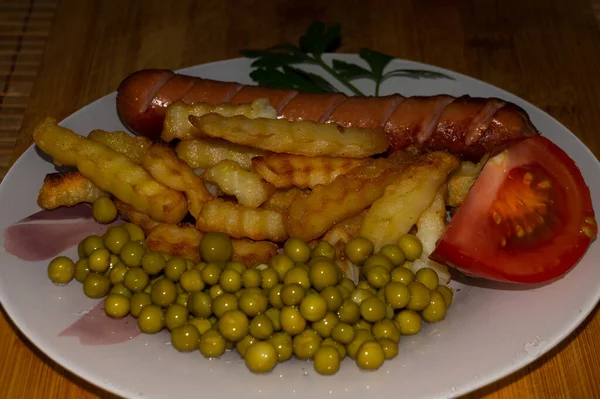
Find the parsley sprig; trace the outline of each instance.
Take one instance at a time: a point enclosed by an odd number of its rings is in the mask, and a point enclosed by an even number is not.
[[[329,52],[335,52],[341,44],[341,25],[337,24],[327,27],[323,22],[314,22],[309,27],[305,34],[300,38],[298,46],[286,43],[262,50],[244,50],[240,53],[247,58],[255,59],[252,64],[254,69],[249,76],[261,86],[304,91],[317,93],[338,92],[327,80],[316,74],[305,71],[296,66],[300,64],[310,64],[319,66],[356,95],[365,96],[351,81],[361,78],[369,78],[375,82],[375,96],[379,95],[381,84],[387,79],[394,76],[401,76],[418,79],[423,78],[437,79],[439,78],[454,79],[449,76],[438,72],[413,69],[397,69],[385,71],[394,57],[377,51],[362,48],[359,53],[359,57],[367,63],[368,69],[362,66],[337,59],[333,59],[331,65],[327,64],[323,59],[323,54]]]

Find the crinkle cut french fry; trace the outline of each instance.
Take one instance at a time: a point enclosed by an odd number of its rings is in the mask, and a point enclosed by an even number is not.
[[[184,192],[187,199],[189,210],[191,215],[197,218],[204,203],[214,198],[209,192],[206,187],[203,180],[198,176],[194,172],[187,164],[178,158],[173,150],[162,144],[157,143],[151,146],[144,155],[141,160],[141,165],[151,174],[153,178],[171,189]]]
[[[163,252],[173,256],[180,256],[198,262],[202,260],[199,252],[200,243],[203,233],[196,229],[193,225],[183,224],[160,224],[150,231],[146,239],[146,243],[149,249],[156,252]],[[267,263],[271,257],[277,253],[278,247],[276,244],[266,241],[255,241],[247,239],[232,239],[232,259],[242,261],[249,267],[257,263]]]
[[[47,118],[34,128],[34,139],[37,145],[58,163],[71,166],[76,166],[81,174],[93,182],[101,189],[108,192],[122,201],[133,206],[138,211],[148,215],[156,221],[170,223],[179,223],[187,213],[187,202],[182,193],[171,189],[156,181],[147,171],[127,157],[115,151],[104,145],[82,137],[67,129],[56,124],[55,120]]]
[[[192,225],[160,224],[153,229],[146,238],[146,243],[149,249],[155,252],[163,252],[173,256],[179,256],[197,262],[201,260],[199,249],[202,233]]]
[[[272,154],[267,156],[257,157],[252,159],[253,170],[261,176],[268,182],[279,188],[288,188],[292,187],[305,188],[312,188],[318,185],[329,184],[338,176],[346,173],[356,167],[367,163],[371,159],[338,158],[326,157],[310,157],[298,155],[286,154]]]
[[[114,202],[117,208],[118,213],[121,218],[125,220],[135,224],[139,226],[144,232],[147,235],[156,227],[161,224],[161,223],[154,220],[149,216],[136,210],[131,206],[115,198]]]
[[[126,156],[136,163],[140,163],[141,158],[150,147],[152,145],[152,141],[146,137],[142,136],[132,136],[122,131],[112,131],[94,130],[88,135],[88,139],[103,144],[112,149]]]
[[[266,209],[273,210],[281,213],[285,213],[289,208],[295,197],[300,194],[305,192],[303,190],[293,187],[292,188],[279,190],[275,191],[261,206],[261,208]]]
[[[73,206],[80,203],[92,203],[99,197],[109,195],[99,188],[92,182],[76,171],[62,173],[51,173],[46,175],[42,186],[38,194],[37,202],[41,209],[51,210],[63,206]]]
[[[206,136],[224,139],[234,143],[250,146],[272,152],[311,156],[320,156],[361,158],[385,152],[389,146],[386,134],[382,131],[377,131],[358,128],[346,128],[333,124],[322,124],[310,121],[298,121],[292,122],[281,119],[268,119],[264,118],[250,119],[244,116],[225,117],[217,114],[209,114],[198,117],[190,116],[190,121],[200,132],[200,137]]]
[[[256,208],[266,201],[275,191],[275,188],[269,183],[262,180],[261,176],[253,172],[246,171],[235,162],[230,160],[224,160],[207,169],[202,175],[202,179],[216,184],[222,192],[228,195],[235,196],[240,204],[252,208]]]
[[[228,202],[218,198],[205,203],[199,216],[196,221],[196,227],[203,232],[222,232],[234,238],[248,238],[259,241],[266,240],[277,242],[281,242],[288,238],[283,222],[283,217],[281,213],[269,210],[248,208],[236,203]]]
[[[179,158],[188,164],[193,169],[201,168],[206,169],[224,160],[231,160],[237,162],[244,170],[250,170],[252,166],[252,158],[269,154],[264,151],[250,147],[234,144],[221,139],[206,138],[204,139],[192,139],[179,141],[176,146],[176,152]]]
[[[213,113],[228,117],[239,115],[243,115],[249,118],[276,118],[277,114],[275,109],[272,107],[267,99],[263,98],[254,101],[250,104],[235,105],[226,103],[215,105],[211,105],[204,103],[198,103],[191,105],[186,104],[182,102],[177,102],[167,107],[161,137],[164,141],[168,142],[176,138],[183,139],[191,138],[198,134],[197,129],[190,123],[189,118],[191,115],[198,117],[209,113]]]
[[[285,221],[286,228],[290,236],[295,236],[307,241],[319,237],[335,224],[349,217],[358,213],[370,205],[383,194],[385,186],[390,183],[413,158],[415,154],[395,152],[393,158],[378,158],[369,163],[356,167],[346,174],[338,176],[331,184],[317,186],[308,194],[303,194],[296,196],[287,212]]]
[[[360,235],[370,240],[373,244],[376,251],[386,244],[396,243],[401,236],[408,233],[415,224],[421,215],[432,203],[439,188],[445,183],[448,176],[459,164],[458,158],[448,153],[442,152],[432,152],[418,157],[416,161],[403,170],[385,189],[383,196],[375,201],[367,213],[360,231]]]

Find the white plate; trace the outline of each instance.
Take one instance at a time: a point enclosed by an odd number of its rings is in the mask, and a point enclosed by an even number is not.
[[[319,376],[308,362],[293,360],[280,365],[269,375],[253,375],[235,353],[228,353],[220,359],[206,361],[199,353],[181,354],[170,347],[168,334],[142,335],[112,345],[84,345],[75,337],[58,335],[100,301],[85,298],[77,281],[61,288],[53,285],[46,276],[47,261],[27,262],[4,251],[0,254],[0,299],[8,314],[27,337],[46,354],[72,372],[107,390],[126,397],[169,398],[232,396],[276,398],[295,396],[304,398],[337,395],[348,397],[380,397],[385,394],[410,398],[452,397],[474,390],[521,368],[548,351],[571,333],[593,309],[600,296],[600,245],[595,241],[581,262],[564,278],[550,285],[520,289],[508,289],[492,284],[477,287],[452,283],[459,290],[445,321],[425,327],[419,335],[401,339],[399,356],[376,372],[362,372],[347,358],[339,373],[330,377]],[[408,61],[394,61],[396,67],[436,70],[453,76],[456,80],[416,80],[397,78],[385,81],[381,94],[430,95],[442,93],[502,98],[522,106],[529,114],[535,126],[576,160],[591,190],[595,209],[600,211],[600,165],[592,153],[569,131],[550,116],[519,98],[485,83],[446,70]],[[54,167],[33,148],[29,148],[10,171],[0,186],[0,231],[37,211],[36,196],[46,173],[54,171]],[[63,125],[85,135],[92,129],[118,130],[123,128],[115,111],[115,92],[83,108],[63,121]],[[244,58],[187,68],[181,72],[214,79],[249,83],[250,62]],[[357,87],[372,93],[372,83],[359,80]],[[335,55],[348,61],[361,62],[356,55]],[[114,338],[122,328],[116,327],[104,340]],[[75,257],[76,249],[70,248],[64,253]],[[136,328],[131,324],[124,334],[129,335]],[[43,241],[54,241],[55,236],[46,236]]]

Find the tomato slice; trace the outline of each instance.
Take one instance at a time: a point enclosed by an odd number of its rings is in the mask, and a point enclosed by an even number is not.
[[[563,275],[574,266],[584,254],[598,231],[589,190],[575,162],[561,149],[545,137],[535,136],[515,143],[487,162],[463,203],[450,221],[448,227],[431,256],[433,260],[452,266],[469,275],[500,281],[523,283],[536,283],[549,281]]]

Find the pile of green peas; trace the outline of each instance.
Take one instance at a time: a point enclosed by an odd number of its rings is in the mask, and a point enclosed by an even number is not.
[[[144,232],[133,223],[110,227],[103,236],[91,235],[78,245],[78,262],[62,256],[50,261],[47,274],[56,284],[66,284],[75,279],[83,284],[83,291],[90,298],[104,298],[104,310],[112,318],[135,317],[141,333],[154,334],[166,328],[170,331],[172,347],[181,352],[199,351],[204,357],[217,358],[227,350],[236,349],[252,373],[270,372],[277,364],[291,358],[312,359],[315,370],[322,375],[334,375],[347,355],[363,370],[377,370],[386,360],[396,357],[401,336],[417,334],[421,329],[422,321],[435,322],[443,319],[452,301],[453,291],[440,283],[434,270],[424,268],[413,274],[407,264],[421,255],[422,247],[415,235],[406,235],[396,244],[384,246],[375,254],[371,242],[363,238],[354,238],[345,245],[344,257],[361,267],[362,279],[358,284],[343,276],[336,263],[336,250],[324,240],[312,248],[300,239],[292,237],[284,243],[283,252],[273,257],[268,264],[259,264],[248,268],[243,262],[232,260],[232,241],[223,233],[207,233],[202,238],[199,251],[204,262],[196,263],[187,259],[151,251],[144,245]]]

